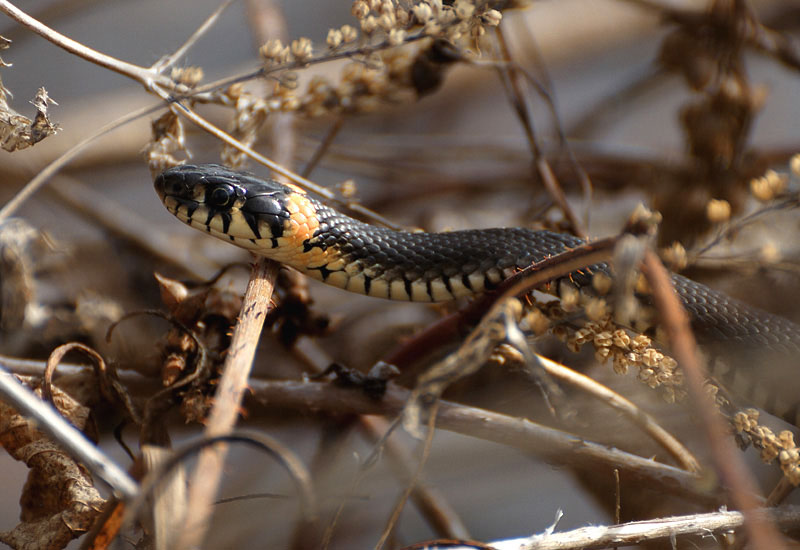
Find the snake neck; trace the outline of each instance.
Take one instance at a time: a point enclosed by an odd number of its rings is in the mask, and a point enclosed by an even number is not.
[[[432,233],[395,231],[387,228],[372,226],[351,218],[308,198],[314,203],[319,225],[311,237],[304,240],[297,248],[297,254],[286,263],[321,281],[357,293],[394,300],[432,302],[447,301],[490,290],[514,272],[583,242],[579,239],[546,231],[536,231],[520,228],[502,228]]]

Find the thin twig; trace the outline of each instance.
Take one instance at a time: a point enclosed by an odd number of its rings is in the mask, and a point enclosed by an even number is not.
[[[25,13],[6,0],[0,0],[0,11],[27,28],[61,48],[86,60],[138,81],[150,88],[157,84],[171,90],[176,88],[175,82],[160,75],[150,69],[126,62],[97,51],[61,34]]]
[[[436,427],[509,446],[535,455],[554,464],[568,466],[591,471],[594,475],[617,468],[629,479],[637,479],[647,482],[649,486],[668,493],[687,496],[698,502],[714,505],[719,503],[716,498],[703,490],[696,476],[683,470],[598,444],[574,435],[538,424],[527,419],[514,417],[478,408],[441,400],[436,422]],[[263,406],[332,412],[339,414],[380,414],[393,417],[402,411],[411,393],[391,384],[380,403],[356,391],[336,387],[325,382],[269,381],[254,378],[249,382],[253,395]]]
[[[422,451],[415,470],[405,489],[398,499],[393,509],[389,519],[378,541],[374,547],[374,550],[381,550],[384,546],[396,527],[403,509],[411,494],[421,478],[423,470],[429,458],[435,431],[436,413],[439,406],[438,402],[433,404],[430,410],[430,416],[427,423],[427,433],[422,447]]]
[[[757,486],[738,451],[729,436],[724,422],[705,390],[705,382],[708,377],[698,355],[694,336],[690,328],[689,319],[676,294],[667,271],[653,251],[647,250],[643,264],[643,271],[649,284],[674,356],[682,368],[686,381],[686,386],[699,417],[703,431],[708,442],[715,468],[728,491],[732,502],[745,516],[744,526],[751,541],[757,550],[768,550],[784,548],[782,538],[772,522],[754,513],[761,504],[756,496],[758,492]]]
[[[223,373],[215,395],[214,406],[209,416],[205,431],[207,438],[228,434],[238,418],[242,401],[263,323],[270,306],[274,284],[280,265],[260,257],[255,264],[244,297],[242,307],[223,369]],[[203,451],[191,479],[189,499],[191,509],[177,547],[186,549],[200,546],[205,535],[211,513],[211,506],[215,500],[228,446],[222,444]]]
[[[457,513],[444,496],[420,481],[415,484],[411,496],[415,505],[434,531],[440,536],[452,539],[469,539],[469,531]],[[397,437],[385,437],[391,428],[390,422],[386,419],[372,415],[360,415],[358,419],[358,426],[371,445],[383,440],[383,455],[387,457],[398,479],[408,482],[413,476],[412,466],[415,462],[406,442]],[[295,355],[315,373],[323,372],[333,361],[312,338],[302,338],[293,349]]]
[[[141,108],[125,115],[107,124],[91,135],[87,137],[54,160],[43,169],[32,179],[10,200],[0,210],[0,222],[8,218],[28,199],[46,183],[55,174],[75,158],[88,146],[104,135],[130,122],[160,109],[161,104]]]
[[[302,174],[303,177],[308,178],[323,157],[328,151],[331,145],[343,126],[344,118],[340,116],[335,119],[335,121],[328,130],[324,138],[316,149],[304,168]]]
[[[217,21],[223,12],[232,4],[234,0],[225,0],[190,36],[185,42],[170,55],[160,59],[149,68],[152,71],[159,74],[176,63],[206,32],[208,32]]]
[[[165,481],[170,471],[191,456],[204,451],[213,446],[217,449],[221,447],[220,443],[244,443],[255,447],[266,452],[275,458],[285,467],[296,487],[300,498],[299,512],[307,524],[317,521],[317,499],[314,492],[311,478],[304,464],[294,452],[274,438],[262,433],[243,431],[234,431],[230,433],[202,439],[187,444],[178,449],[165,461],[161,463],[143,479],[140,493],[127,509],[122,523],[130,525],[143,506],[145,501],[159,484]]]
[[[517,72],[502,29],[499,25],[496,30],[496,36],[503,60],[508,64],[506,65],[498,65],[497,69],[501,75],[501,79],[510,101],[523,127],[533,159],[534,166],[549,195],[558,206],[571,226],[573,231],[578,237],[586,238],[585,228],[569,204],[547,161],[542,154],[538,144],[533,126],[533,122],[518,81]]]
[[[589,550],[610,548],[612,545],[629,546],[666,539],[673,540],[677,537],[692,536],[706,538],[724,534],[741,527],[745,521],[743,514],[737,511],[719,511],[710,513],[680,516],[632,522],[616,525],[599,525],[580,528],[568,531],[535,535],[526,539],[520,539],[492,542],[491,546],[499,550]],[[788,506],[778,509],[757,509],[752,513],[763,521],[773,521],[785,528],[797,527],[800,522],[800,506]]]
[[[26,417],[34,420],[39,427],[63,447],[68,453],[79,461],[94,475],[106,482],[118,496],[127,500],[135,498],[139,491],[138,485],[130,476],[86,438],[86,436],[63,418],[50,404],[43,401],[16,379],[4,366],[0,363],[0,394],[5,401],[13,406]]]
[[[638,407],[634,403],[593,379],[545,357],[537,354],[538,360],[548,374],[581,390],[599,399],[604,403],[620,412],[638,426],[660,445],[688,471],[693,472],[699,472],[701,468],[699,463],[692,453],[673,436],[657,423],[656,419]]]

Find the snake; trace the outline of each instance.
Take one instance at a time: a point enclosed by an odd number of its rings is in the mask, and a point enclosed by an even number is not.
[[[523,228],[497,228],[436,232],[400,231],[359,221],[313,198],[296,185],[265,179],[216,164],[185,164],[166,169],[155,178],[154,186],[166,209],[184,223],[210,235],[286,265],[322,282],[359,294],[400,301],[442,302],[471,296],[491,290],[516,271],[586,243],[583,239],[569,234]],[[800,356],[800,326],[781,316],[766,312],[686,277],[672,273],[672,283],[691,320],[697,339],[735,356],[740,351],[763,351],[791,358],[794,364]],[[611,273],[608,264],[597,264],[567,276],[579,289],[591,289],[591,276],[599,271]]]

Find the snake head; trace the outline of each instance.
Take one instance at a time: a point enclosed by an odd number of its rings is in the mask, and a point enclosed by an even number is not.
[[[265,239],[275,239],[283,235],[285,222],[291,215],[286,206],[286,200],[293,190],[273,180],[264,180],[248,174],[237,172],[217,164],[183,165],[169,168],[155,178],[154,187],[165,206],[174,215],[189,225],[200,226],[212,235],[241,244],[240,240],[250,241]]]

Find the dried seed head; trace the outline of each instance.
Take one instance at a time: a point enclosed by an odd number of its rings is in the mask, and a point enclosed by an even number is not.
[[[781,259],[782,255],[780,250],[774,243],[768,242],[761,247],[759,251],[759,259],[763,262],[768,264],[772,264],[777,262]]]
[[[402,29],[392,29],[389,34],[389,42],[392,46],[396,46],[401,45],[405,41],[406,35],[406,31]]]
[[[765,202],[773,199],[777,196],[785,192],[788,182],[788,176],[785,174],[781,174],[773,170],[769,170],[761,177],[751,180],[750,185],[751,191],[755,198],[761,201]]]
[[[550,327],[550,319],[537,307],[535,307],[526,314],[524,320],[527,324],[528,328],[538,335],[544,334]]]
[[[386,12],[381,14],[378,19],[378,24],[384,31],[389,32],[396,27],[396,19],[393,11],[390,12]]]
[[[430,5],[424,3],[415,5],[412,9],[415,16],[418,21],[424,24],[430,19],[433,18],[433,11]]]
[[[722,199],[710,199],[706,206],[706,215],[709,221],[713,223],[722,223],[728,221],[731,215],[731,207],[729,201]]]
[[[682,244],[676,240],[669,247],[662,250],[661,255],[662,259],[668,264],[671,270],[676,271],[682,271],[688,264],[688,259],[686,251]]]
[[[613,345],[621,349],[625,350],[629,349],[631,343],[631,339],[627,332],[621,329],[618,329],[613,332],[612,337],[612,341]]]
[[[440,35],[442,31],[442,26],[436,18],[428,19],[425,25],[423,31],[427,36],[436,37]]]
[[[448,25],[454,23],[457,19],[456,13],[452,10],[446,10],[440,12],[438,18],[439,22],[444,25]]]
[[[568,281],[559,281],[559,295],[561,298],[561,307],[567,312],[575,310],[579,305],[580,293],[576,287]]]
[[[645,335],[639,334],[633,338],[630,344],[631,349],[635,352],[639,353],[643,352],[652,345],[651,339]]]
[[[774,193],[776,195],[782,194],[786,189],[788,182],[788,175],[776,172],[776,171],[771,169],[766,172],[764,177],[766,178]]]
[[[376,17],[370,15],[360,21],[361,27],[362,32],[367,35],[371,35],[378,27],[378,22]]]
[[[326,39],[327,45],[333,50],[343,43],[343,36],[341,30],[337,29],[329,29]]]
[[[353,27],[349,25],[344,25],[340,28],[342,35],[343,40],[346,44],[352,42],[356,40],[358,36],[357,30]]]
[[[370,12],[370,8],[368,4],[363,0],[356,0],[353,4],[351,10],[351,14],[358,20],[363,20]]]
[[[607,317],[608,317],[610,309],[608,305],[604,299],[595,297],[589,299],[585,307],[586,314],[589,319],[595,321],[599,321]]]
[[[495,9],[491,9],[484,13],[481,17],[484,23],[489,26],[498,26],[502,19],[502,13]]]
[[[603,331],[596,334],[594,339],[594,343],[595,347],[610,348],[613,340],[612,333],[608,331]]]
[[[594,357],[600,363],[605,363],[608,359],[608,358],[612,356],[612,351],[610,347],[601,347],[596,349]]]
[[[796,177],[800,177],[800,153],[793,155],[790,161],[790,167],[792,174]]]
[[[607,295],[610,291],[612,287],[613,282],[610,276],[603,272],[596,272],[592,277],[592,286],[597,293],[602,296]]]
[[[260,47],[259,52],[262,58],[268,61],[281,62],[282,52],[284,51],[284,47],[280,39],[274,39],[268,41]]]
[[[410,19],[410,15],[409,11],[405,9],[398,5],[395,11],[396,22],[398,26],[403,27],[407,27],[409,23]]]
[[[627,373],[630,366],[631,366],[626,354],[616,351],[613,354],[612,364],[614,372],[619,375],[623,375]]]
[[[337,184],[337,189],[343,198],[349,199],[354,197],[357,193],[357,186],[355,180],[351,179],[347,179]]]
[[[290,49],[292,54],[297,61],[304,62],[312,57],[313,52],[311,40],[305,37],[300,38],[292,41]]]
[[[184,67],[182,68],[173,68],[171,72],[171,78],[178,83],[183,84],[189,87],[193,87],[203,79],[204,73],[202,67]]]

